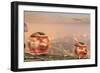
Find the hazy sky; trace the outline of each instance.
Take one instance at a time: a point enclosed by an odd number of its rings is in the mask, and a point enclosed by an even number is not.
[[[25,11],[24,14],[24,20],[27,25],[28,29],[28,32],[25,32],[25,38],[27,39],[29,36],[30,35],[33,33],[38,32],[43,32],[47,34],[51,39],[52,40],[56,39],[57,38],[62,38],[66,36],[70,36],[77,35],[75,36],[80,35],[87,35],[89,38],[90,30],[90,14],[84,14],[76,13],[78,14],[74,13],[59,13],[43,12],[35,12]]]

